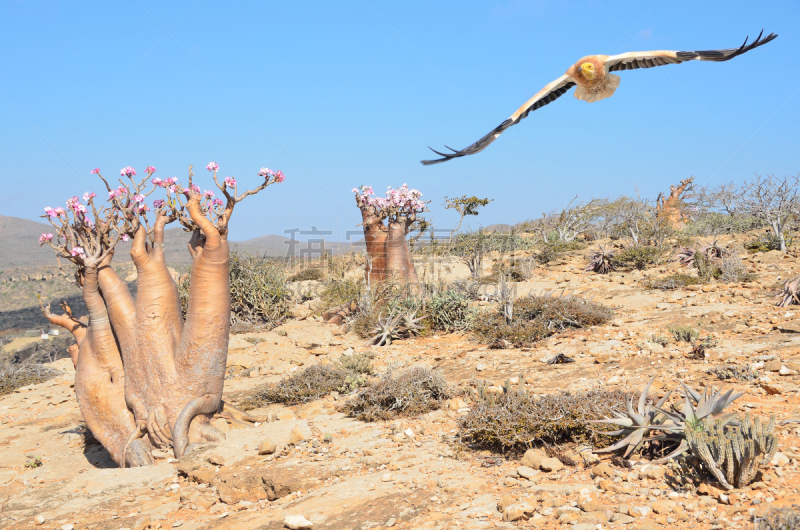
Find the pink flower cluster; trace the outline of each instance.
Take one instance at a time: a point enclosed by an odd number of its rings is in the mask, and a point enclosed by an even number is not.
[[[206,167],[207,170],[211,172],[212,171],[217,171],[219,167],[217,163],[213,161],[211,161]]]
[[[43,209],[48,217],[57,217],[63,215],[66,213],[64,209],[60,207],[58,207],[54,209],[48,206]]]
[[[135,169],[130,166],[128,166],[120,170],[120,175],[123,176],[127,176],[129,177],[137,175]]]
[[[40,245],[53,240],[54,236],[52,233],[44,233],[40,236],[39,241]]]
[[[123,186],[121,186],[114,190],[109,191],[109,199],[113,199],[118,197],[127,196],[129,192],[128,193],[128,189]]]
[[[76,256],[85,256],[85,253],[83,248],[79,246],[76,246],[72,248],[71,252],[71,256],[75,257]]]
[[[68,208],[72,210],[77,214],[84,215],[87,211],[86,207],[80,202],[77,196],[73,196],[73,197],[67,200],[67,204]]]
[[[236,181],[234,177],[225,177],[224,182],[227,187],[234,188],[236,187]]]
[[[165,201],[160,199],[156,199],[158,200],[154,200],[153,204],[154,208],[158,209],[162,208],[165,204]]]
[[[211,203],[213,207],[221,206],[223,205],[223,201],[220,199],[214,199]]]
[[[205,190],[203,194],[203,197],[207,199],[213,199],[215,194],[214,193],[213,191],[209,190]]]
[[[151,183],[157,186],[166,188],[167,187],[173,185],[178,182],[178,177],[172,177],[163,180],[159,178],[152,178]]]
[[[282,171],[278,170],[277,171],[264,167],[262,167],[259,172],[258,175],[267,179],[271,178],[276,182],[281,183],[285,181],[285,176]]]
[[[124,243],[125,242],[129,241],[130,238],[129,237],[127,234],[123,234],[121,235],[121,239]]]
[[[96,193],[87,191],[83,196],[83,200],[87,202],[97,196]]]
[[[147,166],[145,170],[146,172],[147,173],[151,175],[156,172],[156,168],[152,166]]]
[[[98,174],[100,173],[100,169],[98,168],[96,168],[91,171],[92,174]]]
[[[418,190],[408,188],[407,184],[403,184],[400,188],[394,189],[389,185],[385,198],[374,197],[374,189],[370,186],[362,186],[352,190],[356,195],[357,204],[361,207],[365,206],[374,207],[380,210],[392,210],[397,213],[402,214],[409,214],[423,211],[425,207],[425,203],[421,199],[422,193]]]

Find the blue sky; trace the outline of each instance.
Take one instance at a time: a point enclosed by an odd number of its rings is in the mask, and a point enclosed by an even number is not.
[[[170,1],[70,2],[5,0],[0,5],[4,28],[0,49],[3,81],[0,85],[0,212],[35,220],[45,206],[59,206],[69,197],[100,186],[89,172],[99,166],[109,177],[125,166],[156,166],[160,177],[185,177],[188,164],[201,168],[212,159],[241,183],[257,183],[256,171],[264,165],[285,171],[287,180],[238,205],[231,227],[231,240],[314,226],[343,234],[361,221],[350,189],[369,183],[379,190],[406,182],[422,191],[437,225],[452,227],[458,220],[442,208],[443,197],[467,194],[495,199],[471,225],[521,221],[566,204],[576,194],[585,199],[637,193],[650,198],[689,175],[710,186],[766,173],[782,176],[799,173],[800,66],[794,53],[800,48],[799,2],[555,1],[504,0],[495,2],[426,0],[316,2],[256,2]],[[613,98],[590,104],[566,95],[510,129],[482,153],[426,168],[418,163],[431,155],[426,146],[465,148],[507,118],[517,107],[582,56],[654,49],[696,50],[734,47],[763,29],[781,34],[774,42],[726,63],[692,63],[621,73],[622,83]]]

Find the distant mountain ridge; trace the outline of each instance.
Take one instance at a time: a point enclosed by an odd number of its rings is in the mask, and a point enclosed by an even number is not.
[[[55,255],[49,247],[39,247],[38,238],[43,233],[53,233],[53,227],[46,223],[13,217],[0,215],[0,270],[34,267],[55,264]],[[244,254],[279,258],[286,257],[294,245],[295,255],[299,257],[304,254],[303,250],[308,248],[317,249],[321,246],[319,242],[310,243],[303,241],[298,241],[293,244],[291,239],[277,235],[266,235],[240,242],[229,241],[230,248]],[[187,264],[191,262],[187,247],[190,234],[177,227],[165,230],[165,257],[168,264]],[[129,253],[131,243],[120,242],[115,253],[115,261],[120,262],[130,261]],[[333,252],[348,252],[351,248],[351,243],[326,242],[325,247]],[[319,253],[311,251],[311,257],[318,257]]]

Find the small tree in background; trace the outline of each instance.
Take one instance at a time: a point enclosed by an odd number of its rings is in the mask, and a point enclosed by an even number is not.
[[[775,237],[780,240],[780,250],[786,252],[785,232],[789,227],[794,217],[800,213],[800,199],[797,192],[800,181],[800,176],[777,178],[771,175],[764,177],[757,175],[755,179],[745,182],[736,201],[737,207],[743,211],[764,220],[771,228]]]
[[[444,205],[446,209],[454,209],[461,215],[457,226],[451,232],[449,241],[452,242],[453,235],[459,230],[462,224],[463,220],[466,216],[478,216],[480,208],[487,206],[493,199],[485,198],[481,199],[476,196],[467,197],[465,194],[463,196],[456,198],[445,197],[445,201]]]

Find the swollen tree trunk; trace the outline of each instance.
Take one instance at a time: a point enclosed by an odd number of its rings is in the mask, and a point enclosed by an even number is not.
[[[410,223],[403,219],[389,220],[388,235],[386,246],[387,250],[387,266],[390,275],[404,283],[417,283],[417,277],[411,259],[406,237]]]
[[[204,237],[204,243],[195,249],[190,281],[190,293],[185,325],[175,360],[176,371],[194,398],[186,403],[175,422],[174,435],[174,452],[178,458],[182,455],[191,441],[203,438],[207,439],[220,438],[221,434],[208,423],[213,414],[221,410],[229,337],[230,321],[229,249],[227,240],[201,212],[198,197],[189,201],[187,207],[192,219],[200,228]]]
[[[89,429],[98,440],[109,452],[113,460],[121,466],[135,466],[151,464],[150,446],[140,439],[128,444],[131,433],[138,431],[133,415],[127,408],[125,398],[125,377],[122,360],[111,325],[105,302],[99,291],[98,271],[96,266],[87,266],[84,275],[83,295],[89,314],[89,324],[86,335],[80,344],[76,368],[75,390],[80,409]]]
[[[385,280],[387,275],[387,251],[386,247],[387,235],[387,230],[382,220],[367,208],[361,208],[362,216],[362,220],[366,249],[369,258],[365,266],[370,284],[374,284]]]

